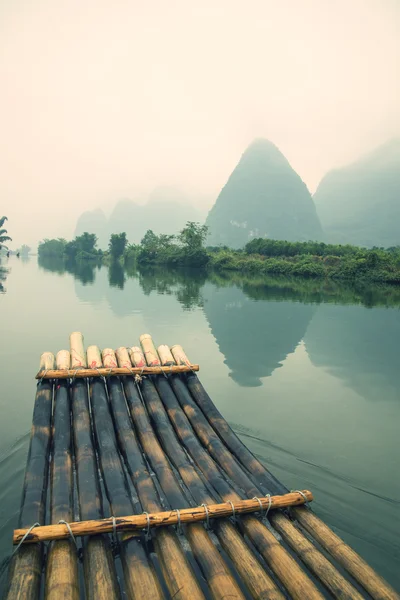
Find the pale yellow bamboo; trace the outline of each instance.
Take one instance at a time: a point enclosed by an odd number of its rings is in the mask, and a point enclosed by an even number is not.
[[[55,359],[54,354],[50,352],[44,352],[41,356],[40,358],[39,373],[43,371],[43,372],[54,369]]]
[[[70,334],[70,341],[71,363],[71,369],[87,368],[86,354],[84,348],[84,343],[83,336],[81,332],[74,332]]]
[[[140,347],[136,346],[135,346],[131,348],[128,348],[128,352],[131,359],[132,364],[133,364],[137,367],[142,367],[146,366],[146,362],[144,356]]]
[[[151,337],[149,334],[144,334],[140,336],[139,340],[142,347],[143,351],[146,361],[149,366],[155,366],[160,364],[157,352]]]
[[[70,352],[67,350],[61,350],[57,353],[56,358],[56,368],[59,370],[69,369],[71,360],[70,356]]]
[[[103,367],[103,365],[100,350],[97,345],[92,345],[87,348],[87,363],[89,368],[94,369]]]

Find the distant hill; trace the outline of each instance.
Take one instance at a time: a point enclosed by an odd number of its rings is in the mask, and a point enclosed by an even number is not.
[[[369,247],[374,245],[388,247],[400,244],[400,231],[399,227],[400,211],[400,139],[394,139],[349,166],[329,172],[322,180],[314,196],[317,211],[329,242],[338,243],[349,243]]]
[[[85,232],[94,233],[98,236],[98,243],[99,247],[104,247],[108,244],[107,233],[107,219],[104,213],[101,209],[99,209],[84,212],[78,219],[75,230],[75,236],[81,235]]]
[[[148,229],[152,229],[156,233],[176,234],[183,228],[187,221],[203,221],[204,217],[197,211],[186,196],[181,192],[172,188],[159,188],[155,189],[150,195],[146,204],[142,205],[130,200],[125,199],[117,202],[108,219],[101,210],[86,211],[78,219],[74,235],[80,235],[85,231],[96,234],[99,238],[99,247],[106,249],[111,233],[117,233],[126,232],[130,243],[139,243]]]
[[[206,220],[210,233],[208,241],[210,245],[227,245],[234,248],[242,247],[254,237],[264,237],[294,241],[304,241],[322,239],[322,231],[312,198],[305,184],[276,146],[268,140],[258,138],[246,150],[219,195]]]

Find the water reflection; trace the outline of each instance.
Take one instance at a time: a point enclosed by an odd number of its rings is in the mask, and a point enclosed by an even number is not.
[[[400,378],[398,355],[398,341],[400,337],[400,311],[376,307],[373,313],[365,308],[323,304],[318,309],[306,332],[305,339],[306,349],[311,360],[315,366],[324,367],[364,398],[372,400],[399,400]]]
[[[110,286],[118,288],[123,291],[124,287],[126,278],[125,277],[125,271],[123,267],[119,262],[115,261],[110,264],[108,268],[108,281]]]
[[[53,256],[40,256],[38,259],[38,263],[41,268],[47,271],[55,272],[61,275],[67,272],[73,275],[74,279],[78,280],[84,285],[93,284],[95,280],[95,271],[100,265],[95,261],[89,261],[67,260],[61,257]]]
[[[0,257],[0,293],[5,293],[6,289],[5,288],[5,282],[7,278],[8,273],[8,269],[2,264],[2,260]]]
[[[377,397],[376,385],[384,381],[391,397],[397,397],[399,383],[396,344],[400,336],[400,311],[386,308],[400,306],[400,288],[365,285],[344,285],[337,282],[250,276],[244,276],[240,273],[208,273],[201,270],[174,270],[162,268],[137,269],[135,264],[124,266],[117,262],[104,266],[91,262],[68,262],[53,258],[40,258],[40,268],[60,274],[69,273],[75,278],[75,292],[80,301],[96,305],[105,299],[115,315],[121,318],[138,311],[149,317],[159,308],[158,296],[162,295],[176,299],[179,303],[164,305],[167,311],[203,309],[212,333],[230,371],[230,375],[240,386],[257,387],[278,368],[303,340],[311,361],[317,366],[328,367],[332,373],[365,397]],[[376,308],[372,320],[368,308]]]
[[[200,269],[167,270],[154,267],[143,269],[137,272],[139,283],[145,295],[148,296],[153,292],[159,294],[174,295],[182,306],[187,310],[203,306],[204,300],[202,294],[202,289],[207,280],[207,272]]]
[[[279,367],[288,355],[293,352],[303,337],[316,309],[315,305],[289,301],[275,300],[270,297],[268,303],[258,301],[268,299],[268,288],[258,289],[256,301],[253,296],[257,288],[250,287],[251,295],[245,287],[228,284],[224,287],[207,285],[204,292],[204,310],[212,332],[230,370],[230,375],[240,386],[261,386],[261,378],[270,376],[275,369]]]

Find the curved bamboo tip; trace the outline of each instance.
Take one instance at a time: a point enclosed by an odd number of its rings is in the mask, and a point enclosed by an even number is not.
[[[86,368],[87,366],[86,356],[84,348],[84,340],[82,332],[74,332],[70,334],[70,342],[71,364],[71,368]]]
[[[160,358],[161,364],[161,365],[165,366],[170,365],[174,365],[175,361],[173,356],[170,350],[168,345],[160,345],[157,349],[158,354]]]
[[[60,370],[68,370],[70,367],[71,360],[70,353],[68,350],[61,350],[57,353],[56,358],[56,368]]]
[[[131,365],[131,360],[128,351],[129,350],[125,347],[119,347],[115,352],[118,364],[119,367],[124,368],[131,368],[132,364]]]
[[[117,363],[117,359],[114,350],[111,348],[104,348],[102,352],[103,365],[107,368],[114,368],[118,366]]]
[[[145,358],[142,351],[140,347],[135,346],[133,347],[128,349],[128,351],[132,364],[136,367],[145,367],[146,363]]]
[[[87,348],[87,361],[88,367],[93,369],[96,368],[101,368],[103,365],[101,354],[99,347],[95,345],[92,345]]]
[[[171,351],[173,356],[175,360],[178,365],[189,365],[191,364],[181,345],[175,345],[171,347]]]
[[[146,362],[148,366],[155,366],[160,365],[160,361],[155,346],[151,337],[149,334],[144,334],[140,336],[140,343],[142,347]]]
[[[39,369],[40,371],[45,370],[50,370],[54,369],[55,362],[55,358],[53,353],[49,352],[45,352],[41,355],[40,360]]]

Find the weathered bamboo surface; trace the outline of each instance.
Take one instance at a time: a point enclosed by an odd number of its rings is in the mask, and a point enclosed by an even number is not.
[[[190,362],[181,346],[156,346],[148,333],[139,337],[140,346],[112,348],[85,347],[82,334],[75,332],[70,336],[70,351],[59,351],[54,369],[54,354],[44,353],[41,358],[30,445],[18,528],[14,533],[14,544],[20,543],[33,523],[40,523],[28,533],[11,561],[6,600],[39,598],[44,589],[45,598],[117,600],[122,597],[137,600],[171,598],[178,600],[310,599],[333,598],[360,600],[367,598],[394,600],[400,596],[304,504],[313,498],[308,490],[289,492],[243,444],[214,405],[196,376],[199,366]],[[78,575],[82,559],[83,577]]]
[[[85,368],[79,367],[75,369],[48,369],[44,371],[40,371],[36,374],[35,378],[39,380],[54,379],[83,379],[101,377],[142,375],[153,375],[163,373],[182,373],[199,371],[199,365],[195,364],[189,366],[185,365],[177,365],[168,367],[164,367],[151,365],[151,366],[123,368],[115,367],[103,368],[105,367],[95,368]]]
[[[24,538],[23,544],[64,539],[70,538],[70,529],[75,537],[105,533],[112,533],[115,527],[116,532],[129,531],[141,531],[145,529],[196,522],[256,512],[276,509],[300,505],[313,500],[313,494],[308,490],[301,490],[301,493],[296,491],[280,496],[260,497],[256,499],[242,500],[235,503],[227,503],[211,504],[191,508],[175,509],[171,511],[116,517],[112,519],[81,521],[73,522],[69,517],[69,530],[65,524],[57,524],[37,527],[29,533],[29,529],[15,529],[13,536],[13,544],[17,544]]]

